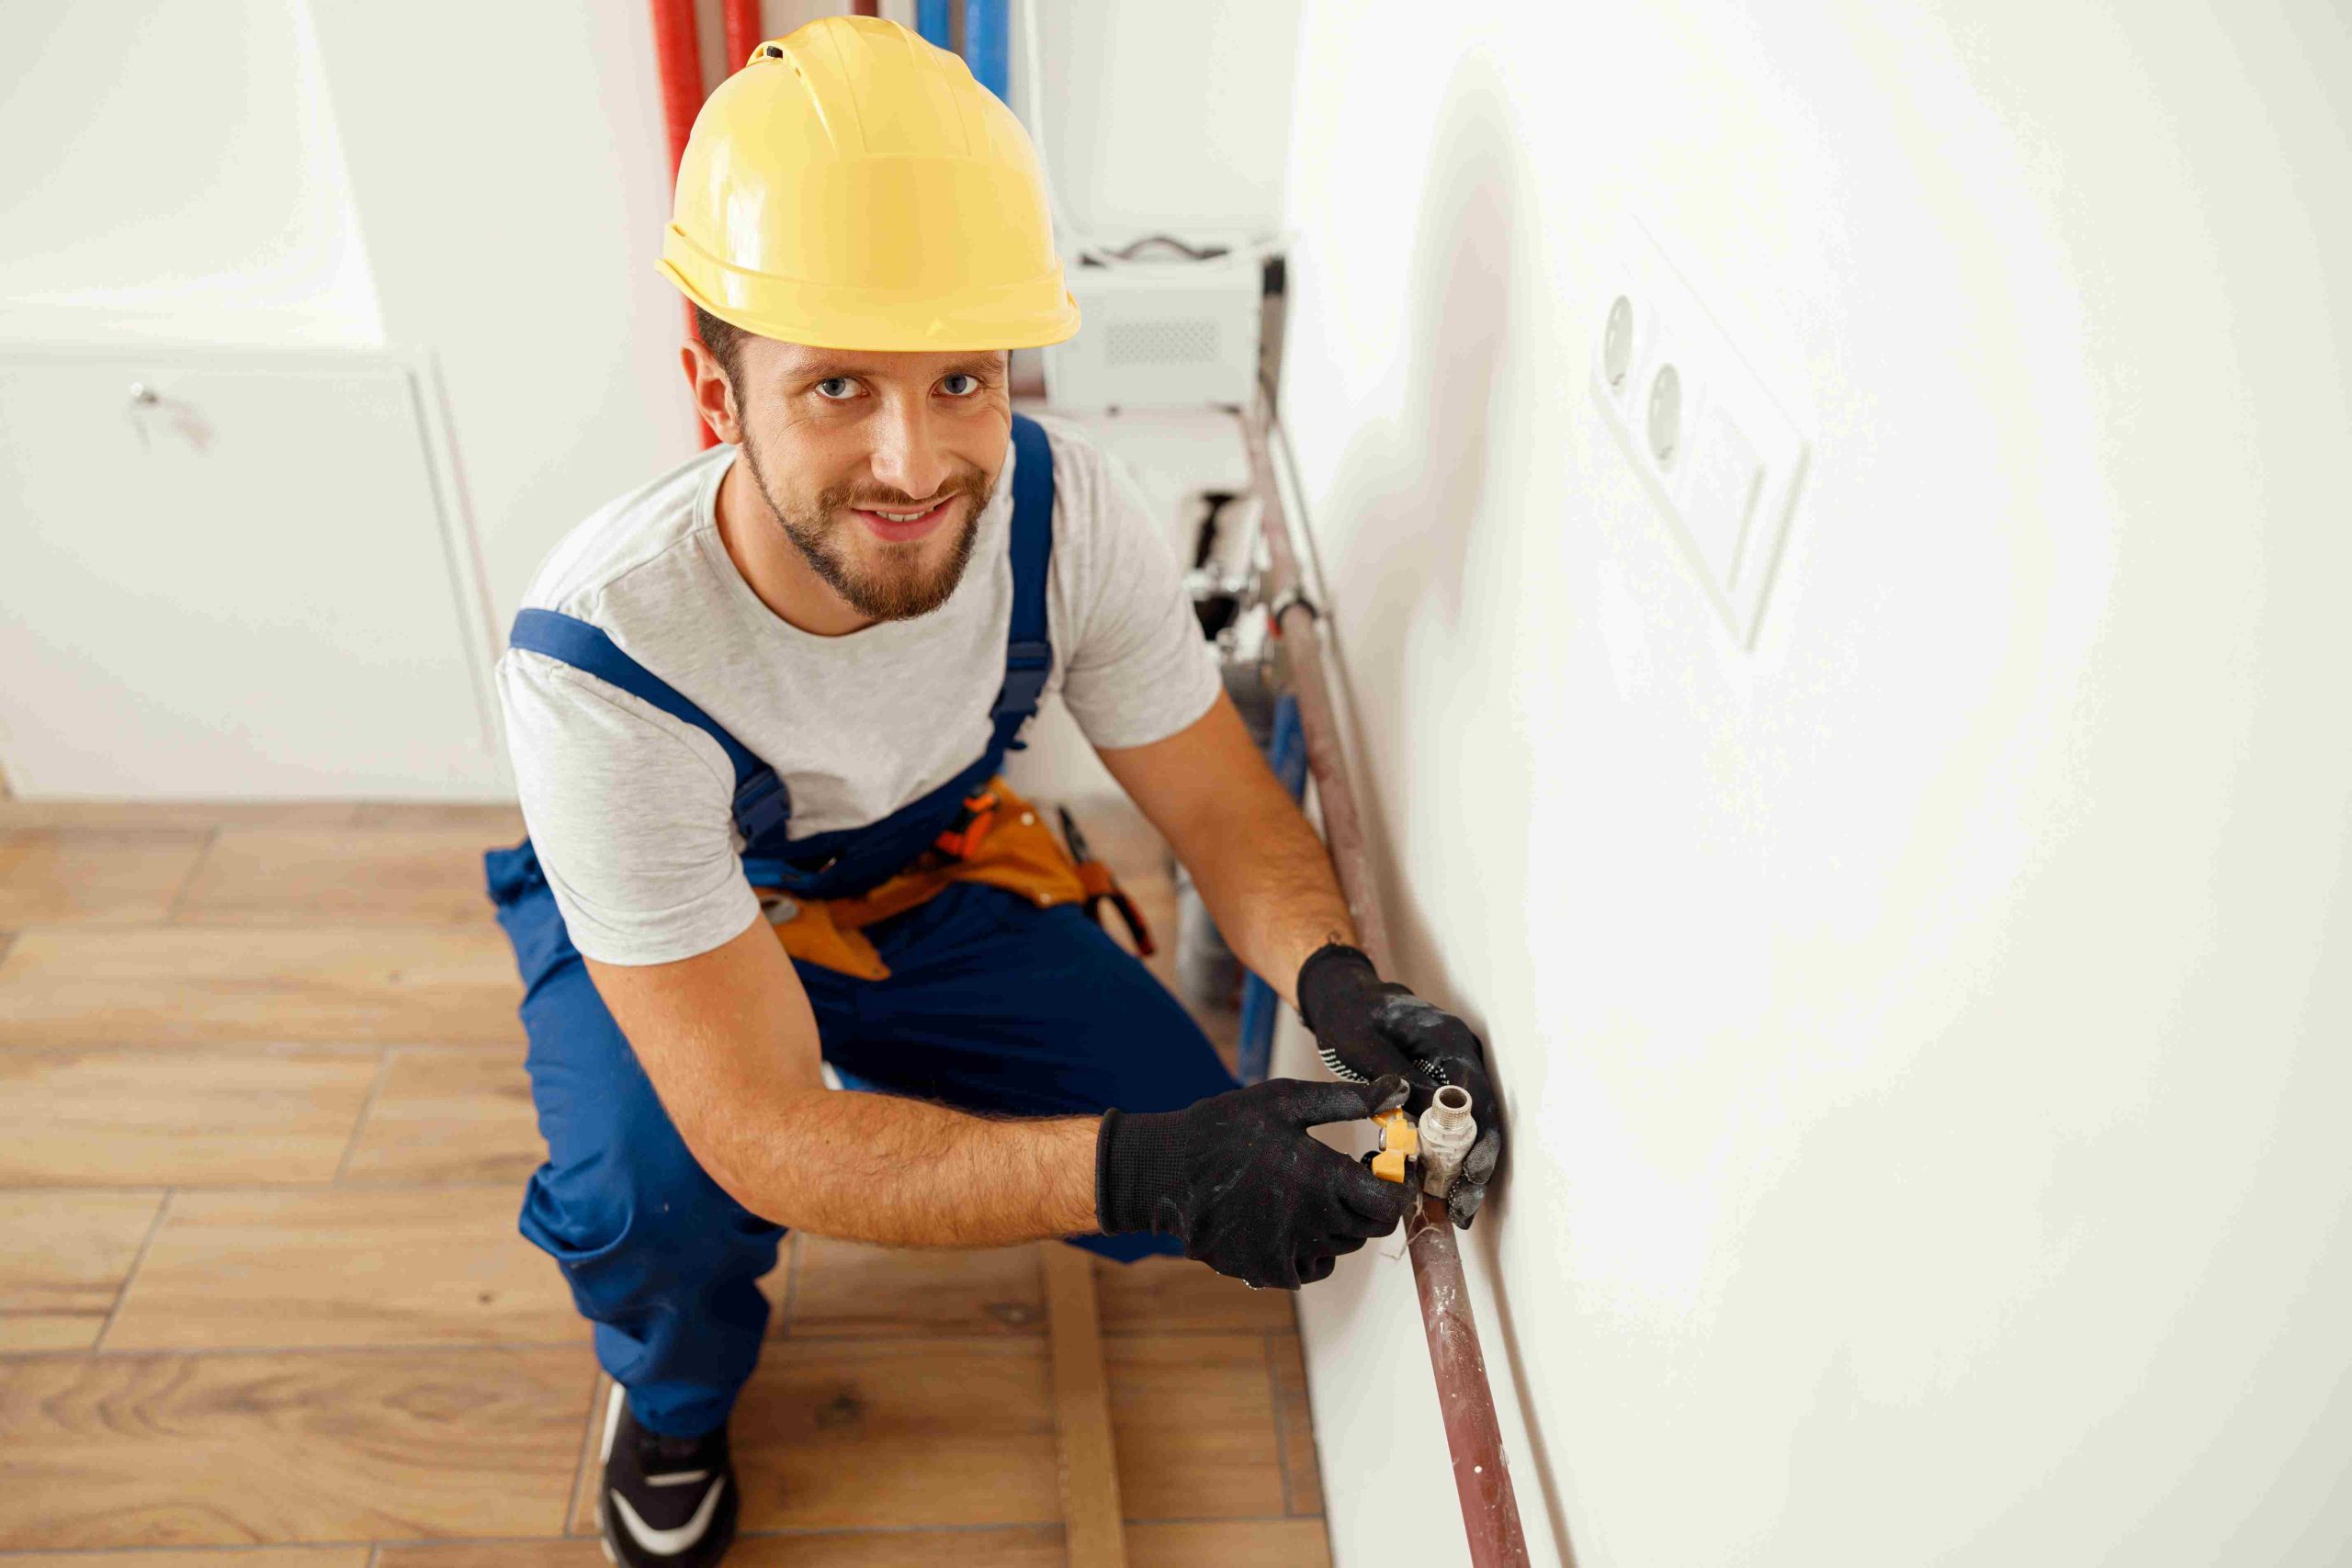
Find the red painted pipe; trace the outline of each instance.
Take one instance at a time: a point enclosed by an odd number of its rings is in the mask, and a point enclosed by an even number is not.
[[[650,0],[662,98],[665,129],[673,182],[695,118],[707,95],[701,73],[697,20],[694,0]]]
[[[741,69],[762,40],[763,27],[759,0],[724,0],[722,15],[726,52],[726,69],[729,73]]]
[[[698,30],[694,0],[650,0],[650,12],[662,98],[664,122],[673,187],[694,122],[706,96],[700,62]],[[697,410],[696,423],[704,449],[717,445],[718,439]],[[690,302],[684,306],[688,337],[695,337],[694,309]]]

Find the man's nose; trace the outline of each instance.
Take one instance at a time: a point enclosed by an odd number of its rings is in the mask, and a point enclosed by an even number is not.
[[[893,399],[876,414],[876,438],[872,448],[871,469],[876,482],[895,489],[909,501],[929,500],[944,485],[952,474],[952,462],[932,426],[931,413],[921,400],[910,402]]]

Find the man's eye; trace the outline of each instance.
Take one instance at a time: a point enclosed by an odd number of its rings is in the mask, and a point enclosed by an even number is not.
[[[979,383],[977,378],[967,373],[953,373],[942,380],[941,389],[950,397],[960,398],[967,396],[978,389]]]
[[[833,377],[825,379],[816,384],[815,389],[820,396],[830,400],[844,400],[854,393],[856,384],[853,378],[845,377]]]

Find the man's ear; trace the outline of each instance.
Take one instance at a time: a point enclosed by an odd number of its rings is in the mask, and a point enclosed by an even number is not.
[[[733,393],[724,369],[712,351],[698,340],[689,337],[681,346],[682,362],[698,413],[720,443],[740,444],[742,438],[741,424]]]

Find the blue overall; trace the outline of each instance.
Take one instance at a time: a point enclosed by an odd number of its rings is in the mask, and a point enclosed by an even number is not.
[[[753,1368],[770,1315],[757,1281],[775,1265],[783,1228],[740,1205],[698,1167],[585,972],[527,839],[484,856],[489,893],[517,956],[533,1095],[548,1157],[528,1182],[520,1229],[561,1265],[605,1370],[626,1389],[638,1421],[657,1433],[695,1437],[723,1423]],[[922,905],[864,929],[890,974],[876,982],[794,960],[817,1020],[822,1054],[847,1086],[993,1112],[1043,1116],[1176,1109],[1236,1086],[1198,1026],[1159,983],[1074,904],[1041,909],[1023,896],[979,883],[955,883]],[[1046,601],[1053,502],[1051,457],[1042,429],[1016,416],[1011,550],[1015,588],[1004,674],[985,752],[949,782],[875,824],[786,841],[790,800],[784,780],[693,704],[639,665],[590,623],[530,608],[519,614],[510,641],[582,669],[710,733],[736,767],[734,807],[749,881],[799,899],[852,897],[878,886],[929,849],[971,793],[993,777],[1039,700],[1052,660]],[[1179,1249],[1164,1237],[1076,1237],[1078,1244],[1122,1261]]]

